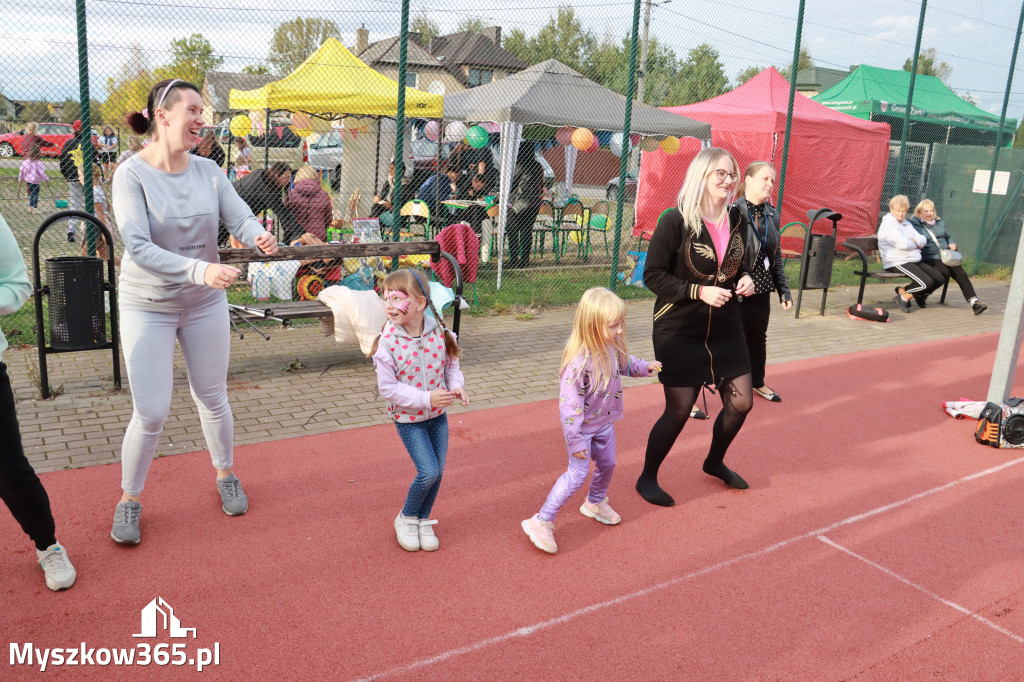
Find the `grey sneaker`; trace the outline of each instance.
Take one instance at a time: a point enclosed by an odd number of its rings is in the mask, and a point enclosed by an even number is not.
[[[121,502],[116,505],[111,537],[115,541],[122,544],[138,544],[140,540],[140,532],[139,523],[142,507],[140,503],[133,501]]]
[[[230,516],[236,516],[245,514],[248,508],[248,501],[246,496],[242,490],[239,479],[233,475],[217,479],[217,485],[222,501],[222,508],[225,513]]]
[[[66,590],[72,586],[76,579],[76,572],[66,552],[59,543],[55,543],[43,551],[37,550],[37,557],[40,565],[44,571],[47,587],[54,591]]]

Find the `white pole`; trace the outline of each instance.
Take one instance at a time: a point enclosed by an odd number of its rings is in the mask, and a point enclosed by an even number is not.
[[[1017,254],[995,360],[990,384],[986,401],[997,403],[1005,402],[1010,396],[1021,345],[1024,335],[1024,270],[1024,230],[1019,241]]]

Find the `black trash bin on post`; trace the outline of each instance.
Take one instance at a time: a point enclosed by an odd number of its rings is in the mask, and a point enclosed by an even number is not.
[[[51,353],[111,349],[113,358],[113,377],[115,388],[121,388],[113,241],[111,231],[93,215],[80,211],[61,211],[47,218],[37,230],[33,244],[33,274],[41,398],[46,399],[50,396],[46,356]],[[42,234],[55,223],[71,218],[90,222],[100,230],[108,244],[107,279],[103,275],[103,259],[83,257],[63,257],[47,259],[45,266],[47,284],[42,286],[39,264],[39,244]],[[47,318],[51,343],[47,347],[42,300],[44,295],[49,297]],[[106,333],[106,310],[104,292],[108,295],[111,337],[108,341]]]
[[[794,317],[799,318],[803,290],[808,289],[821,289],[823,292],[819,314],[824,315],[828,288],[830,286],[837,239],[838,222],[843,216],[827,208],[807,211],[808,225],[802,257],[797,298]],[[833,221],[831,234],[813,234],[813,223],[819,219],[827,219]]]

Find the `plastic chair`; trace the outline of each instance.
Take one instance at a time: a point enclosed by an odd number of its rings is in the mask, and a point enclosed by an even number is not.
[[[404,204],[400,211],[400,215],[408,218],[408,230],[400,235],[403,237],[410,240],[415,236],[412,230],[413,224],[422,224],[424,229],[423,236],[424,241],[430,241],[430,211],[427,203],[418,199],[413,199]]]
[[[570,235],[574,232],[578,233],[576,239],[578,255],[582,257],[586,257],[586,238],[585,233],[587,229],[585,218],[585,208],[578,198],[573,197],[569,199],[564,208],[560,219],[554,229],[558,231],[561,238],[560,247],[560,253],[564,255]]]
[[[587,244],[588,252],[590,249],[590,232],[595,231],[600,232],[603,237],[606,255],[610,257],[610,252],[607,240],[609,206],[607,201],[602,200],[594,204],[590,209],[590,218],[587,224]]]

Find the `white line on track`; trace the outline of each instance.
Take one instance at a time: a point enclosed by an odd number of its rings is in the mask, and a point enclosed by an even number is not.
[[[975,619],[989,627],[1013,639],[1019,643],[1024,644],[1024,638],[996,624],[977,613],[944,598],[884,567],[860,555],[820,534],[817,539],[828,545],[849,555],[916,590],[963,614]]]
[[[948,490],[959,485],[995,474],[1005,469],[1024,463],[1024,456],[916,494],[903,499],[847,518],[825,527],[786,539],[759,550],[748,552],[691,573],[624,595],[575,610],[552,619],[530,625],[462,647],[454,649],[402,666],[397,667],[363,678],[358,678],[358,682],[383,679],[429,666],[494,645],[531,635],[537,632],[616,605],[642,597],[747,560],[767,555],[799,541],[816,538],[832,531],[893,510],[929,496]],[[952,603],[926,592],[940,601],[982,620],[1004,633],[1021,641],[1017,636]],[[887,570],[879,566],[879,570]]]

